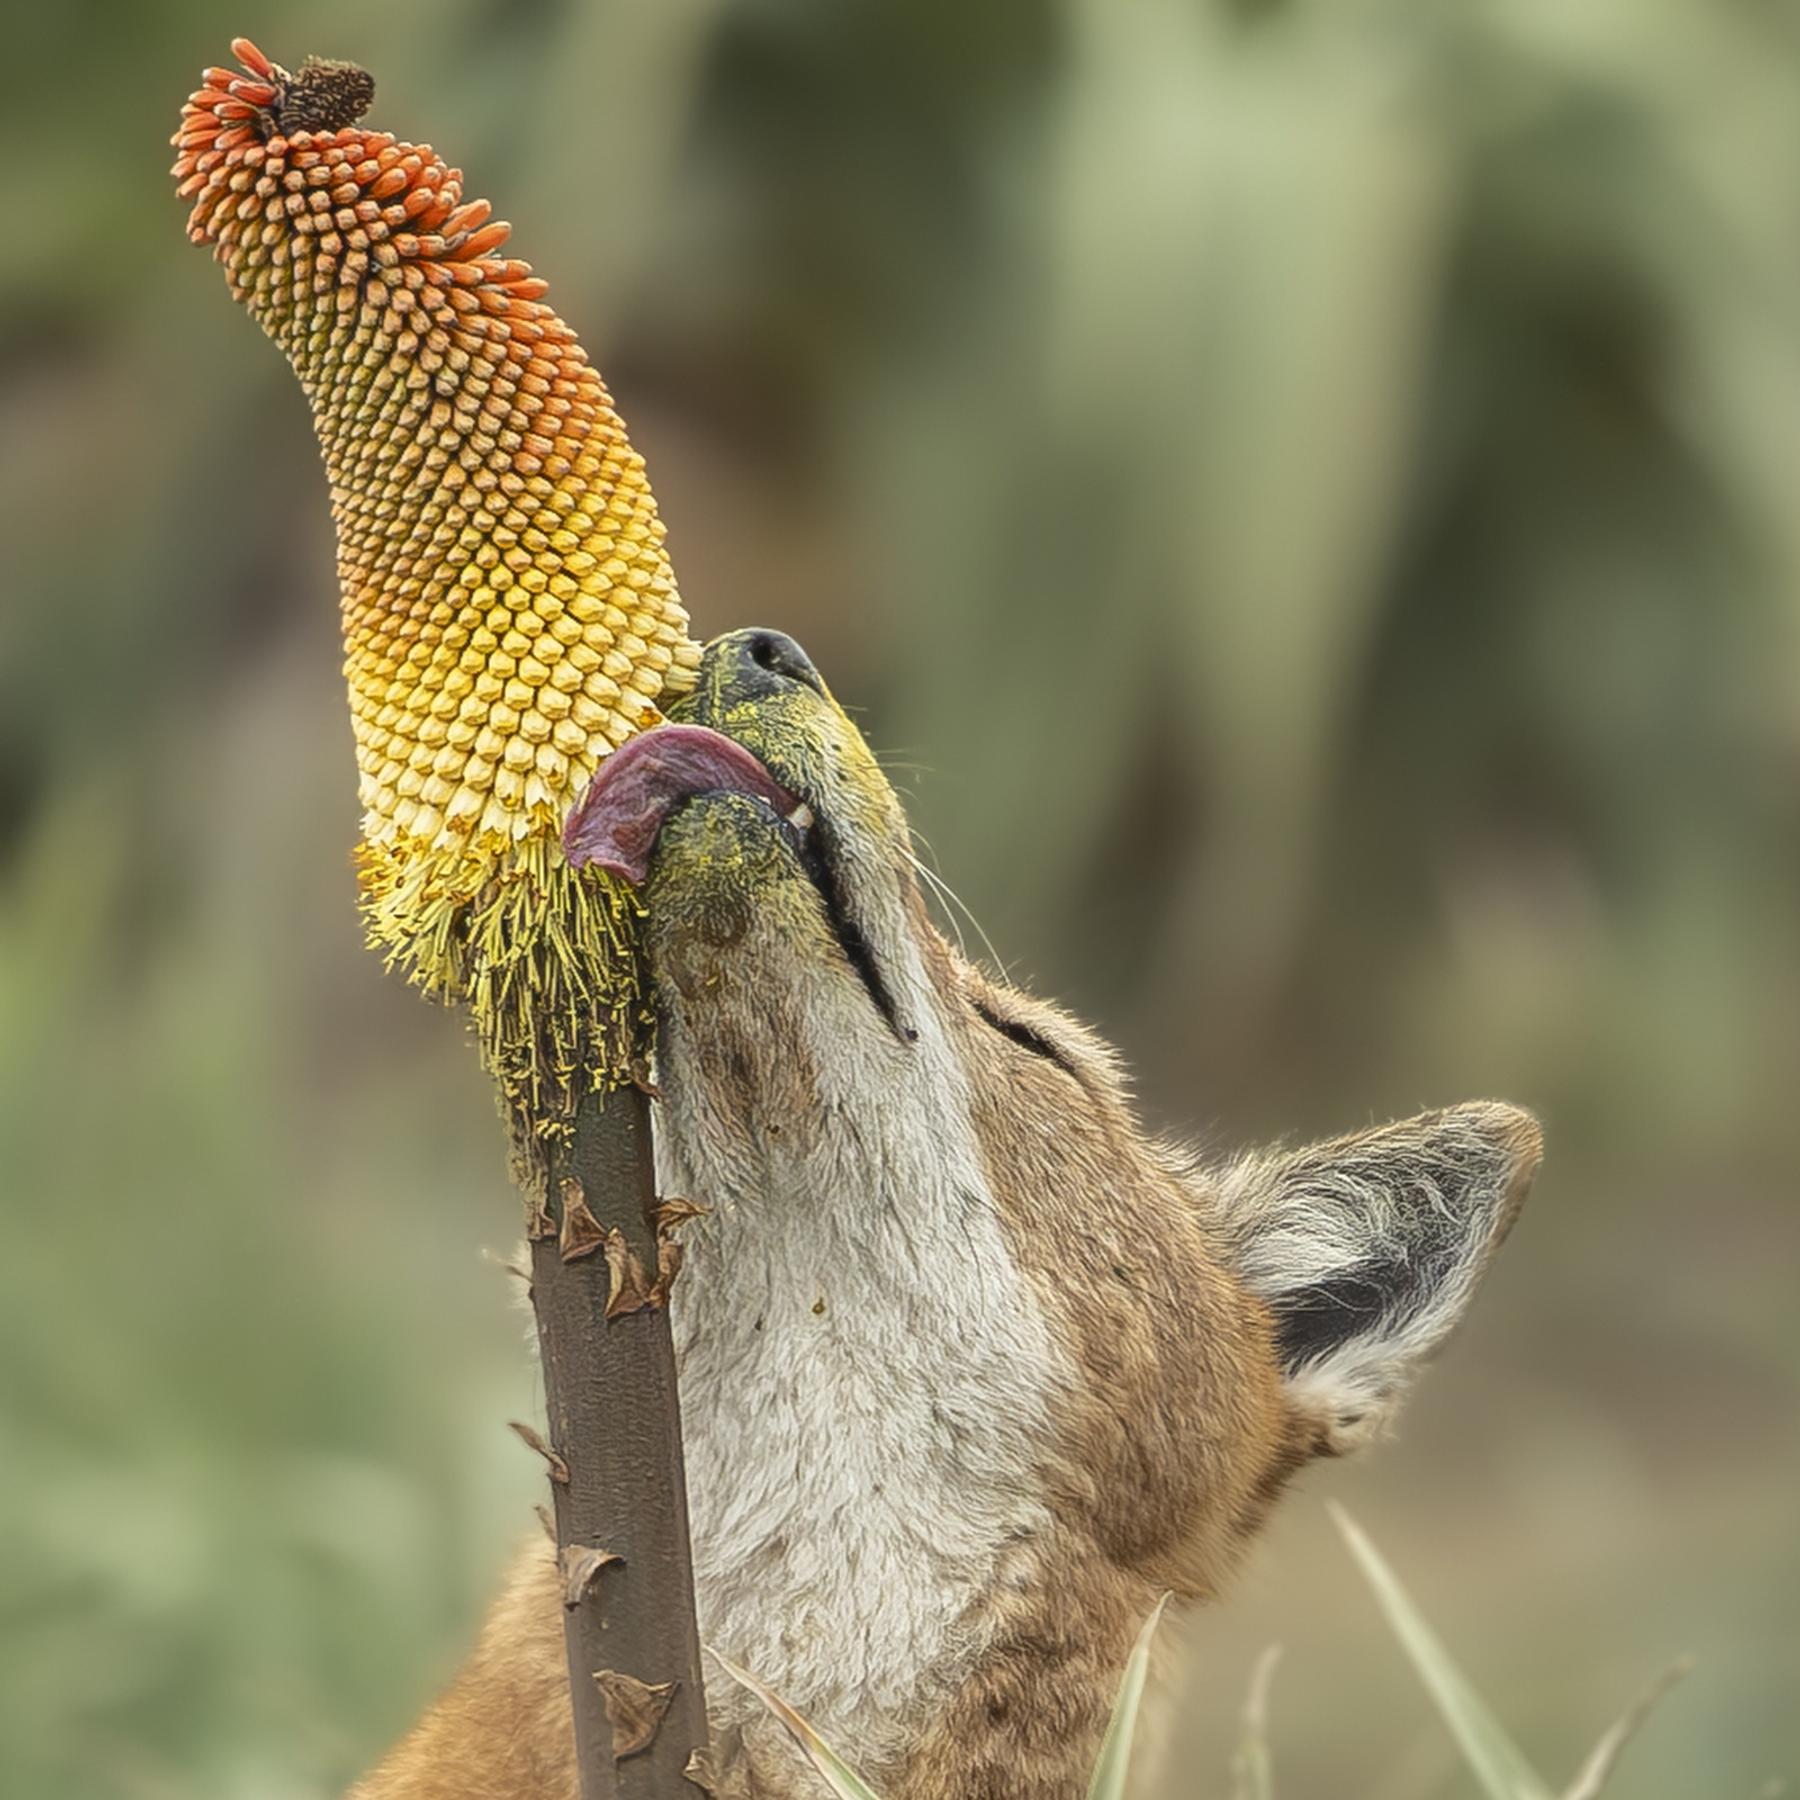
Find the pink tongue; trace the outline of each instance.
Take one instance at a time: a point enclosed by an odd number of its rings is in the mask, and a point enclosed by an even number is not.
[[[696,793],[718,791],[741,792],[767,801],[783,818],[799,804],[795,796],[779,785],[756,757],[735,742],[705,727],[667,724],[632,739],[602,762],[592,782],[565,822],[562,845],[572,866],[598,865],[639,886],[646,878],[649,858],[665,819],[677,802]]]

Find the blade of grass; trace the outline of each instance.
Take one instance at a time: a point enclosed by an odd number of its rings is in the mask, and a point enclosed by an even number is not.
[[[1597,1800],[1610,1777],[1622,1751],[1670,1689],[1694,1667],[1694,1658],[1684,1656],[1660,1673],[1632,1703],[1623,1716],[1601,1737],[1562,1800]]]
[[[1273,1673],[1281,1654],[1280,1645],[1271,1645],[1262,1652],[1254,1668],[1244,1709],[1241,1738],[1233,1761],[1233,1800],[1273,1800],[1272,1759],[1267,1736],[1268,1699]]]
[[[788,1703],[754,1676],[709,1646],[707,1651],[726,1674],[760,1700],[787,1730],[798,1747],[840,1800],[880,1800],[873,1788],[852,1768],[838,1756],[804,1717]]]
[[[1362,1570],[1392,1628],[1489,1800],[1554,1800],[1550,1789],[1509,1737],[1500,1722],[1462,1674],[1376,1548],[1342,1508],[1328,1502],[1328,1510]]]
[[[1088,1800],[1119,1800],[1124,1793],[1137,1717],[1148,1672],[1151,1644],[1170,1597],[1166,1592],[1159,1600],[1140,1631],[1121,1680],[1119,1691],[1088,1789]]]

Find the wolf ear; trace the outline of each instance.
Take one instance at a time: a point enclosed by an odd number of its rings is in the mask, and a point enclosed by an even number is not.
[[[1243,1158],[1226,1171],[1220,1186],[1226,1226],[1241,1275],[1274,1311],[1291,1397],[1321,1425],[1323,1451],[1340,1454],[1365,1442],[1389,1423],[1414,1375],[1463,1314],[1486,1263],[1519,1211],[1541,1157],[1541,1131],[1530,1114],[1501,1103],[1474,1103],[1289,1152],[1262,1153]]]

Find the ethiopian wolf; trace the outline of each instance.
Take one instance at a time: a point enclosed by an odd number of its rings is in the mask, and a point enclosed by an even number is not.
[[[1212,1598],[1296,1470],[1374,1438],[1458,1318],[1522,1202],[1541,1154],[1536,1122],[1504,1103],[1470,1103],[1317,1145],[1204,1164],[1145,1136],[1109,1048],[1059,1010],[986,976],[953,952],[927,917],[901,808],[873,756],[797,643],[772,631],[739,631],[713,643],[675,720],[614,754],[569,827],[569,853],[642,879],[655,998],[659,1183],[710,1210],[683,1229],[687,1263],[672,1293],[701,1634],[785,1696],[891,1800],[1077,1800],[1134,1635],[1161,1592]],[[461,1676],[356,1795],[358,1800],[573,1800],[577,1794],[555,1550],[539,1540],[520,1559]],[[718,1682],[709,1690],[723,1792],[784,1799],[823,1791],[748,1697]]]

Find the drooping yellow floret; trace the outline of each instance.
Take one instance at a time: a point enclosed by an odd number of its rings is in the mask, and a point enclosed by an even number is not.
[[[565,814],[607,752],[659,718],[657,700],[688,685],[696,662],[649,485],[604,384],[526,264],[498,254],[508,234],[432,150],[356,126],[374,83],[353,65],[310,62],[293,76],[238,39],[242,73],[213,68],[182,112],[174,174],[192,206],[190,237],[212,245],[233,293],[288,356],[311,403],[337,523],[344,643],[364,815],[361,875],[370,939],[430,992],[468,1002],[488,1058],[514,1102],[539,1125],[556,1122],[581,1087],[626,1069],[636,999],[625,890],[564,864],[557,838]]]

